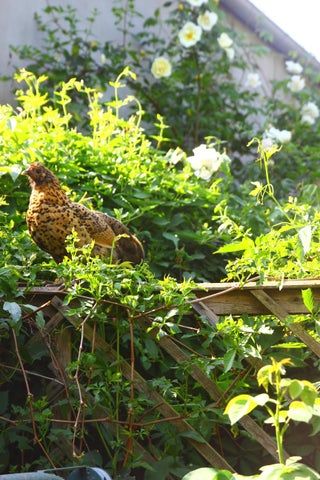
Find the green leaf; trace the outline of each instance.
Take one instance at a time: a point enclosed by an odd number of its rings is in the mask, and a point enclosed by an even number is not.
[[[235,478],[232,473],[225,470],[218,470],[214,468],[208,468],[204,467],[206,468],[200,468],[190,472],[183,477],[182,480],[232,480]]]
[[[168,240],[172,241],[176,249],[178,248],[179,238],[177,234],[173,234],[168,232],[165,232],[161,235]]]
[[[264,406],[270,399],[270,398],[268,394],[262,393],[263,394],[256,395],[254,398],[255,401],[257,405],[262,406]]]
[[[237,351],[235,349],[231,349],[227,351],[223,358],[224,367],[224,371],[227,372],[232,368]]]
[[[198,442],[199,443],[206,443],[205,439],[203,438],[201,434],[194,430],[189,430],[191,431],[180,432],[179,436],[186,438],[192,439]]]
[[[243,394],[235,397],[229,401],[224,412],[229,417],[231,425],[235,424],[236,422],[249,413],[258,405],[254,397],[247,394]]]
[[[259,369],[257,376],[258,385],[264,387],[266,391],[267,390],[270,383],[272,383],[272,379],[273,367],[272,365],[267,365]]]
[[[254,247],[254,242],[248,237],[245,238],[239,242],[237,242],[225,245],[219,248],[216,252],[217,253],[231,253],[246,250],[246,249]]]
[[[315,308],[313,294],[312,290],[309,287],[308,289],[304,289],[301,291],[302,295],[303,302],[307,310],[311,313],[313,313]]]
[[[258,478],[261,480],[317,480],[320,478],[319,474],[310,468],[305,465],[298,463],[287,465],[277,464],[269,465],[259,468],[262,472]]]
[[[293,420],[307,423],[311,420],[313,413],[313,408],[300,401],[293,401],[289,406],[288,413],[288,417]]]
[[[303,386],[299,380],[292,380],[289,385],[288,389],[290,396],[293,400],[297,398],[302,392],[304,387]]]
[[[319,433],[320,431],[320,416],[316,416],[312,418],[310,422],[312,426],[312,431],[311,436],[313,436]]]
[[[3,310],[8,312],[15,323],[19,321],[21,317],[22,313],[21,308],[16,302],[9,302],[5,301],[3,306]]]
[[[288,411],[286,410],[280,410],[279,413],[279,423],[285,423],[285,422],[287,419],[288,415]],[[266,424],[270,424],[274,426],[275,424],[274,418],[273,417],[269,417],[263,422]]]
[[[300,349],[305,348],[305,344],[301,342],[289,342],[285,343],[281,343],[273,345],[272,346],[271,348],[278,349],[276,348],[285,349]]]
[[[41,329],[45,326],[45,321],[44,316],[42,311],[38,311],[36,314],[36,316],[35,321],[38,328]]]
[[[300,240],[304,255],[306,255],[309,251],[311,246],[312,234],[312,229],[311,225],[307,225],[299,230],[298,233],[299,240]]]
[[[264,187],[259,181],[254,181],[256,182],[250,182],[251,184],[255,186],[255,188],[249,192],[249,195],[254,197],[258,195],[263,191]]]

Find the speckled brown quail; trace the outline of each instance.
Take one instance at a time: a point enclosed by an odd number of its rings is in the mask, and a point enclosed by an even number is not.
[[[43,165],[37,162],[30,165],[23,173],[28,176],[32,190],[26,218],[29,231],[36,244],[43,250],[49,253],[58,264],[67,253],[65,244],[66,236],[76,230],[79,239],[78,245],[82,246],[94,242],[93,253],[100,256],[109,256],[113,250],[113,261],[128,261],[136,264],[142,261],[144,257],[144,250],[139,240],[129,232],[128,228],[119,221],[101,212],[93,211],[80,204],[71,201],[61,187],[57,177]],[[126,235],[117,239],[121,235]]]

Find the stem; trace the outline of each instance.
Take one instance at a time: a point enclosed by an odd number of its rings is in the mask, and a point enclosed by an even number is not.
[[[277,400],[276,401],[276,407],[274,415],[275,432],[276,436],[277,450],[279,458],[279,462],[283,465],[285,462],[283,446],[283,437],[280,425],[280,411],[282,404],[282,395],[280,389],[280,380],[281,382],[280,370],[277,368],[275,375],[275,383]]]
[[[283,209],[280,203],[276,198],[274,194],[274,190],[272,185],[270,181],[269,170],[268,165],[268,161],[266,156],[264,152],[262,155],[262,160],[264,167],[265,174],[267,185],[267,192],[272,201],[273,201],[285,217],[289,223],[290,224],[292,224],[292,220],[288,215]]]
[[[197,93],[196,91],[195,113],[194,139],[194,145],[198,145],[199,141],[199,137],[200,117],[201,95],[202,95],[201,86],[201,69],[200,67],[198,54],[196,49],[194,49],[194,54],[196,67]]]
[[[116,351],[117,361],[116,363],[119,375],[121,375],[120,362],[120,327],[118,322],[117,321],[116,340]],[[120,394],[119,389],[120,387],[119,382],[116,387],[115,409],[115,416],[116,422],[120,421],[119,420],[120,400]],[[121,440],[120,439],[119,424],[117,423],[116,432],[117,441]]]
[[[128,0],[126,0],[124,8],[123,23],[123,32],[122,47],[126,53],[127,47],[127,37],[128,29],[127,31],[128,15]]]

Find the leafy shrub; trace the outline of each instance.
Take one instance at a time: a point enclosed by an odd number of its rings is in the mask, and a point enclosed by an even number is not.
[[[212,218],[215,205],[228,195],[228,185],[230,178],[226,161],[221,167],[221,172],[210,181],[199,181],[189,163],[183,160],[176,167],[161,150],[152,147],[150,141],[139,127],[141,112],[126,121],[118,117],[119,109],[132,99],[111,101],[105,111],[98,101],[99,94],[85,86],[79,81],[71,80],[62,86],[51,100],[47,94],[37,93],[45,78],[41,76],[37,81],[25,71],[21,77],[29,83],[27,91],[17,93],[23,109],[17,116],[12,108],[2,106],[1,130],[3,141],[1,145],[2,160],[6,164],[2,167],[3,193],[10,198],[10,210],[20,212],[27,209],[28,190],[24,180],[17,176],[27,162],[40,160],[57,173],[62,182],[71,189],[76,190],[78,201],[84,194],[90,198],[81,200],[88,203],[94,198],[94,206],[114,215],[137,230],[146,247],[151,266],[158,276],[170,272],[179,279],[186,275],[196,278],[217,278],[222,270],[220,261],[214,258],[207,264],[202,261],[214,250],[217,239],[215,224]],[[93,135],[88,136],[68,127],[71,117],[66,108],[70,101],[69,92],[74,89],[89,97],[89,116]],[[121,77],[113,84],[117,92],[121,85]],[[224,178],[224,192],[219,189]],[[127,77],[132,74],[127,69]],[[157,141],[160,146],[162,137]]]
[[[256,65],[257,57],[268,53],[265,47],[250,44],[229,27],[222,10],[215,1],[205,2],[195,7],[192,1],[176,2],[167,2],[155,11],[153,16],[144,20],[143,27],[140,31],[134,25],[144,17],[136,10],[135,1],[117,2],[113,9],[116,24],[122,34],[122,42],[117,44],[107,39],[102,43],[97,41],[93,34],[96,11],[89,17],[85,27],[81,27],[75,8],[49,5],[44,10],[44,15],[35,15],[38,28],[43,34],[43,48],[37,48],[29,46],[13,47],[13,52],[25,62],[27,68],[38,75],[45,74],[48,78],[47,86],[52,91],[63,81],[73,78],[83,79],[88,86],[98,88],[106,96],[106,79],[116,77],[125,65],[130,65],[137,74],[135,82],[128,79],[131,91],[141,100],[148,131],[152,130],[155,116],[160,113],[168,127],[166,134],[171,145],[189,150],[203,142],[208,136],[226,144],[233,159],[232,170],[241,182],[248,178],[256,177],[259,173],[252,161],[255,155],[253,151],[247,149],[247,143],[256,134],[275,141],[288,142],[285,149],[278,156],[273,168],[273,178],[281,197],[296,193],[300,183],[307,184],[314,183],[318,177],[314,167],[317,160],[317,140],[319,133],[319,92],[317,87],[319,74],[306,65],[305,70],[293,61],[287,65],[288,79],[274,82],[271,97],[264,95]],[[78,126],[86,127],[86,99],[75,89],[70,94],[74,101],[71,105],[74,120]],[[185,46],[181,32],[188,22],[200,29],[198,22],[203,25],[201,35],[193,44]],[[292,91],[291,83],[294,71],[299,71],[302,90]],[[170,64],[157,70],[153,65],[161,58]],[[278,132],[288,134],[268,136],[275,127]],[[314,105],[310,111],[310,103]]]

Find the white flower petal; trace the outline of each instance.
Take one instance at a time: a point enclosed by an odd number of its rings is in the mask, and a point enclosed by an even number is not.
[[[179,36],[180,43],[185,47],[188,48],[194,45],[199,41],[201,37],[202,31],[201,27],[197,25],[192,22],[187,22],[179,32],[178,36]]]
[[[179,147],[175,148],[177,149],[170,149],[166,154],[166,158],[168,162],[174,165],[185,158],[185,152]]]
[[[156,58],[155,58],[152,64],[151,71],[151,72],[156,79],[157,79],[164,77],[168,77],[171,75],[172,71],[172,66],[170,62],[166,57],[161,56]]]
[[[228,58],[231,63],[233,61],[235,56],[235,52],[234,48],[230,47],[231,48],[226,48],[225,51]]]
[[[299,63],[295,62],[289,60],[285,62],[288,73],[295,75],[299,75],[302,73],[303,69],[303,68]]]
[[[195,172],[195,175],[200,178],[204,180],[209,180],[211,177],[213,173],[213,172],[203,167],[201,169]]]
[[[205,31],[210,31],[215,24],[216,24],[218,19],[218,15],[214,12],[206,11],[204,13],[199,15],[197,19],[197,22],[200,27]]]
[[[219,46],[224,49],[230,48],[233,44],[233,41],[227,33],[223,32],[217,39]]]
[[[287,143],[291,141],[292,137],[292,133],[290,131],[286,130],[281,130],[278,135],[278,139],[280,143]]]
[[[208,0],[187,0],[188,3],[193,6],[198,7],[208,2]]]
[[[264,150],[268,150],[272,148],[275,144],[271,137],[264,137],[262,140],[262,147]]]
[[[316,121],[315,118],[309,115],[303,115],[301,119],[301,122],[309,125],[314,125]]]
[[[292,79],[287,83],[288,88],[293,92],[296,93],[302,90],[305,86],[305,82],[304,78],[299,75],[294,75],[290,78]]]
[[[260,77],[258,73],[250,72],[252,73],[248,73],[246,80],[246,83],[245,83],[248,88],[254,89],[258,88],[261,84],[261,82]]]
[[[187,157],[187,161],[190,163],[191,167],[195,170],[199,170],[201,168],[202,162],[200,156],[189,156],[191,157]]]
[[[100,65],[103,65],[107,63],[107,59],[105,54],[103,52],[100,56]]]
[[[302,116],[308,116],[313,118],[314,119],[318,118],[319,116],[319,109],[317,105],[313,102],[308,102],[307,104],[303,105],[301,112]]]

